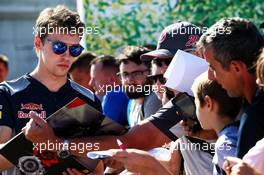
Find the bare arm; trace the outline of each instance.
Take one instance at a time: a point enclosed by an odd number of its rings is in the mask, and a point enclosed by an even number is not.
[[[121,136],[101,136],[81,138],[70,139],[70,145],[88,144],[94,149],[88,150],[86,149],[83,153],[78,150],[70,149],[71,153],[77,156],[86,156],[87,151],[98,150],[105,150],[109,149],[118,148],[116,141],[118,137],[123,143],[125,143],[128,148],[134,148],[146,150],[150,149],[154,147],[160,146],[166,142],[171,141],[167,137],[148,120],[144,120],[138,125],[134,127],[127,133]],[[34,115],[31,115],[32,119],[26,126],[23,131],[28,139],[35,143],[47,143],[47,140],[54,143],[58,143],[62,144],[63,140],[55,136],[52,128],[49,127],[46,121]]]
[[[4,144],[3,143],[7,142],[12,136],[12,129],[10,127],[6,126],[0,126],[0,149],[2,148]],[[0,171],[6,170],[12,168],[14,165],[10,162],[4,157],[0,154]]]
[[[12,136],[12,129],[10,127],[6,126],[0,126],[0,144],[2,144],[8,141]]]
[[[132,172],[137,173],[141,173],[147,175],[157,174],[158,175],[171,175],[171,172],[166,169],[160,162],[153,157],[147,152],[135,149],[127,149],[126,151],[118,150],[111,150],[113,153],[113,159],[116,159],[115,160],[123,163],[125,168],[129,171]]]
[[[0,154],[0,171],[7,170],[13,167],[15,166],[4,157]]]

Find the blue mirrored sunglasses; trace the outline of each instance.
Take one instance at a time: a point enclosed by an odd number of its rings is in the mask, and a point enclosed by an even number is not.
[[[54,53],[60,55],[58,54],[62,54],[66,52],[68,47],[67,44],[61,41],[53,41],[47,38],[47,41],[51,43],[52,44],[52,48]],[[69,46],[69,52],[72,57],[76,57],[80,55],[84,49],[80,44],[75,44],[77,45],[73,45]]]

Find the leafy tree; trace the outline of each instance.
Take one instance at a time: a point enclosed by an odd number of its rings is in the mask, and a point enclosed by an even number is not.
[[[257,25],[263,22],[264,10],[264,4],[263,0],[125,0],[84,0],[85,8],[86,26],[99,29],[99,32],[86,35],[87,46],[88,50],[94,51],[98,54],[112,54],[117,53],[122,46],[127,45],[134,45],[155,44],[159,34],[165,26],[169,25],[179,20],[185,20],[193,23],[199,26],[203,26],[208,27],[221,18],[226,17],[239,17],[246,18],[253,21]]]

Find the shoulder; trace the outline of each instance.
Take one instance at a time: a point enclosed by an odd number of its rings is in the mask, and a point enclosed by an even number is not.
[[[2,83],[0,83],[0,89],[3,93],[3,91],[11,95],[11,96],[19,92],[24,90],[25,89],[30,85],[30,81],[24,76],[23,76],[19,78],[14,80],[8,81],[6,81]]]
[[[225,134],[219,137],[216,142],[215,145],[216,152],[218,155],[229,156],[234,156],[236,152],[237,148],[237,142],[238,136],[237,138],[237,133],[233,133],[235,134]]]
[[[110,91],[112,92],[108,92],[105,96],[104,98],[106,99],[110,99],[109,98],[115,101],[127,101],[129,100],[125,93],[121,91]]]
[[[85,98],[84,100],[88,102],[91,105],[101,112],[102,110],[101,103],[100,101],[95,95],[92,91],[82,86],[71,80],[68,81],[70,81],[70,85],[73,90],[80,94],[81,94],[81,96]]]
[[[93,101],[97,100],[96,99],[95,94],[90,90],[82,86],[71,80],[70,79],[70,84],[73,89],[79,93]]]

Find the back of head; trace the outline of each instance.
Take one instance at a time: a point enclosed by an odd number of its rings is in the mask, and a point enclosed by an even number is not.
[[[246,65],[251,73],[255,73],[255,64],[260,53],[260,51],[264,44],[264,40],[257,28],[253,23],[245,19],[239,18],[228,18],[226,19],[222,19],[220,20],[212,26],[204,33],[200,39],[197,44],[198,49],[212,48],[213,53],[216,60],[219,61],[223,68],[227,69],[232,60],[236,60],[241,61]]]
[[[208,96],[214,100],[215,100],[218,105],[218,114],[221,116],[226,116],[235,119],[239,112],[241,108],[242,102],[241,98],[233,98],[229,97],[225,89],[222,88],[220,84],[219,84],[214,80],[209,80],[208,77],[207,73],[202,73],[199,77],[195,79],[194,83],[192,86],[192,90],[194,94],[194,96],[198,99],[201,106],[205,105],[205,96]]]
[[[108,71],[110,70],[111,71],[115,74],[118,72],[118,64],[116,59],[114,59],[116,58],[110,55],[101,55],[95,58],[95,59],[91,61],[90,65],[97,64],[97,63],[101,63],[102,65],[102,70],[105,71],[105,70]]]
[[[43,43],[48,34],[77,34],[81,36],[82,36],[83,33],[85,28],[83,27],[85,26],[83,22],[81,22],[80,17],[77,12],[74,12],[70,10],[65,6],[61,5],[59,5],[53,8],[47,8],[40,12],[39,16],[36,21],[35,28],[35,36],[41,37],[40,38]]]
[[[122,62],[125,64],[129,61],[133,62],[138,65],[142,64],[142,63],[146,65],[149,69],[150,65],[150,62],[145,62],[140,59],[140,57],[141,55],[150,51],[148,48],[139,46],[125,46],[122,52],[117,58],[119,61],[119,63],[123,63]]]
[[[69,71],[70,72],[71,72],[75,69],[78,69],[84,71],[88,71],[89,73],[90,69],[90,64],[92,60],[96,58],[96,55],[94,53],[90,52],[83,52],[80,56],[76,58],[76,59],[73,63]]]

